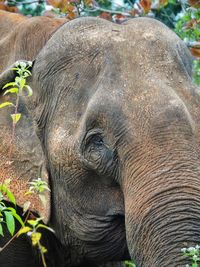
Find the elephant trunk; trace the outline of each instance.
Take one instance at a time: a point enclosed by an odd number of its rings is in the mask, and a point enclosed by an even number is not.
[[[125,200],[126,227],[127,241],[131,257],[135,260],[137,267],[173,267],[184,266],[189,262],[180,250],[185,247],[195,246],[200,243],[200,171],[199,164],[195,164],[188,161],[187,163],[174,162],[174,164],[160,164],[160,169],[154,166],[148,174],[144,167],[142,171],[138,171],[127,172],[125,182],[123,186],[124,190]]]

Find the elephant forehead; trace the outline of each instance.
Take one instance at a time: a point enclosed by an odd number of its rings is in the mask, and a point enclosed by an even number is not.
[[[45,57],[46,61],[50,61],[53,63],[56,59],[68,57],[68,60],[74,57],[74,59],[81,55],[86,57],[89,53],[90,55],[96,51],[104,51],[107,57],[111,51],[122,57],[124,62],[128,59],[129,63],[131,58],[137,61],[145,62],[149,58],[153,58],[152,65],[158,65],[158,61],[162,61],[162,64],[168,64],[173,62],[173,58],[177,49],[181,45],[184,51],[186,49],[176,35],[164,25],[157,21],[152,19],[134,19],[127,23],[127,25],[117,25],[100,19],[90,18],[81,18],[67,23],[57,30],[40,54],[39,58]]]
[[[83,18],[67,23],[57,30],[38,56],[33,69],[33,76],[36,90],[44,90],[39,94],[44,94],[47,90],[49,95],[57,96],[62,91],[62,96],[66,92],[66,99],[70,99],[80,105],[84,106],[83,99],[87,101],[100,86],[105,88],[105,93],[109,92],[128,95],[133,94],[137,95],[141,90],[144,91],[146,84],[150,87],[157,79],[161,80],[163,84],[167,84],[171,87],[177,88],[179,82],[183,82],[190,71],[191,58],[187,49],[179,38],[165,26],[159,22],[151,19],[133,19],[125,25],[117,25],[100,19],[88,18]],[[73,100],[72,97],[72,89],[73,91]]]
[[[100,107],[99,102],[106,103],[101,108],[106,116],[112,113],[113,104],[117,105],[120,112],[131,118],[131,123],[140,120],[148,119],[152,116],[161,108],[163,102],[167,107],[169,100],[167,96],[169,90],[179,90],[180,86],[179,82],[186,81],[188,76],[187,72],[189,64],[191,58],[188,53],[186,48],[178,37],[164,25],[152,19],[135,19],[131,20],[125,25],[117,25],[100,19],[90,18],[82,18],[67,23],[57,30],[37,58],[33,70],[34,89],[39,91],[39,101],[46,99],[48,103],[46,107],[51,106],[54,113],[54,117],[58,119],[65,117],[62,125],[69,129],[71,135],[73,135],[79,125],[89,110],[92,112]],[[63,139],[61,130],[58,135],[59,139]]]

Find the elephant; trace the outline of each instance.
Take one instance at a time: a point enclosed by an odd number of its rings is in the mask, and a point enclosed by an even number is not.
[[[64,24],[56,30],[35,58],[32,69],[32,75],[28,82],[34,92],[31,98],[23,100],[33,118],[44,156],[51,190],[50,200],[51,209],[47,222],[55,230],[56,236],[65,251],[67,244],[81,257],[91,262],[120,261],[132,258],[138,267],[173,267],[184,266],[189,260],[181,255],[181,248],[198,244],[200,237],[200,153],[199,149],[200,133],[200,90],[192,83],[192,58],[187,48],[177,35],[159,21],[151,18],[139,18],[131,19],[120,25],[98,18],[87,17],[73,20]],[[13,71],[5,70],[0,78],[5,83],[15,76]]]
[[[22,118],[18,123],[15,129],[15,135],[13,139],[13,127],[10,114],[14,112],[14,108],[0,109],[0,124],[1,128],[0,135],[1,142],[0,153],[1,162],[0,169],[0,183],[4,182],[8,178],[12,181],[8,187],[15,193],[15,197],[17,201],[19,214],[23,213],[22,209],[24,202],[31,201],[30,208],[32,212],[40,215],[44,219],[44,223],[48,221],[51,207],[49,191],[45,191],[46,202],[44,203],[35,195],[25,195],[29,188],[29,182],[38,177],[42,177],[48,184],[49,177],[46,165],[45,158],[41,143],[36,133],[36,126],[33,117],[21,96],[19,102],[19,108]],[[0,47],[2,52],[0,56],[0,72],[2,72],[0,80],[0,87],[1,89],[8,79],[14,79],[11,69],[16,65],[9,66],[18,59],[24,58],[27,60],[33,60],[57,28],[69,20],[65,19],[52,19],[45,17],[38,17],[30,18],[17,14],[0,11],[0,32],[1,40]],[[53,267],[57,266],[62,267],[79,267],[83,266],[94,267],[123,267],[124,263],[116,262],[99,264],[95,262],[91,263],[82,257],[80,258],[75,249],[71,248],[70,244],[63,246],[53,234],[43,231],[42,236],[42,243],[49,250],[45,256],[48,267]],[[33,248],[28,237],[25,236],[15,239],[4,249],[0,253],[0,266],[7,267],[24,267],[25,265],[31,267],[39,267],[43,266],[40,256],[37,250]],[[0,237],[0,247],[4,247],[11,238],[8,232],[4,228],[4,238]],[[2,102],[10,101],[15,103],[15,96],[9,95],[4,96],[1,92],[0,98]],[[21,227],[17,224],[16,230]],[[10,72],[12,76],[6,76]],[[8,66],[9,72],[5,71]]]

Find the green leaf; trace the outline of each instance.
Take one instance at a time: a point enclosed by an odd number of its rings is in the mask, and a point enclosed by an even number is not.
[[[19,65],[22,69],[26,68],[26,62],[21,61],[18,63]]]
[[[39,222],[40,221],[44,219],[40,217],[34,220],[30,220],[26,221],[32,226],[35,227]]]
[[[12,192],[7,188],[6,194],[9,201],[13,203],[15,205],[16,205],[16,201],[14,196]]]
[[[25,72],[26,74],[27,72],[28,76],[31,76],[32,75],[30,71],[26,69]]]
[[[5,84],[2,89],[4,89],[8,87],[16,85],[16,83],[15,82],[12,82]]]
[[[33,94],[33,92],[30,86],[26,85],[23,87],[26,88],[28,92],[28,96],[32,96]]]
[[[6,90],[4,94],[2,95],[5,95],[9,93],[14,93],[18,94],[19,93],[19,89],[15,87],[16,88],[13,88]]]
[[[18,237],[22,234],[24,234],[32,230],[30,227],[26,226],[22,228],[21,228],[18,233],[17,236]]]
[[[15,114],[11,114],[12,120],[14,124],[15,122],[15,124],[19,121],[21,117],[21,113],[17,113]]]
[[[38,221],[37,223],[37,220],[30,220],[26,221],[32,226],[33,226],[33,227],[37,225]]]
[[[6,219],[6,223],[8,230],[12,236],[13,236],[15,229],[15,223],[14,218],[11,212],[4,211],[6,212],[4,212]]]
[[[38,227],[37,225],[36,229],[41,228],[47,229],[48,230],[54,233],[56,232],[51,228],[43,224],[38,224]]]
[[[0,215],[2,211],[5,210],[6,207],[5,204],[6,203],[0,202]]]
[[[48,185],[42,185],[43,189],[48,191],[51,192],[50,187],[49,189]]]
[[[8,207],[7,210],[10,210],[14,218],[20,223],[22,227],[24,227],[24,223],[21,217],[17,214],[15,209],[11,207]]]
[[[10,191],[6,185],[2,184],[0,184],[0,191],[6,194],[7,197],[9,201],[13,203],[15,205],[16,205],[16,201],[14,196],[11,191]]]
[[[19,86],[20,85],[21,79],[21,77],[17,76],[15,78],[15,84],[16,82]]]
[[[0,222],[0,235],[3,236],[4,236],[3,231],[2,224]]]
[[[5,102],[1,104],[0,103],[0,108],[3,108],[7,106],[14,106],[14,104],[10,102]]]

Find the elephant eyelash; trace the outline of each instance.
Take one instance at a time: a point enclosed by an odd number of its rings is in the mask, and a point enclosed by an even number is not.
[[[98,146],[98,144],[101,145],[99,144],[103,145],[104,143],[104,137],[101,130],[97,129],[96,129],[94,130],[93,130],[89,132],[85,135],[84,142],[84,147],[86,147],[91,143],[95,143],[95,141]]]
[[[98,134],[93,134],[95,135],[91,135],[86,141],[86,147],[90,144],[91,144],[98,146],[102,146],[104,143],[103,138],[102,136]]]

